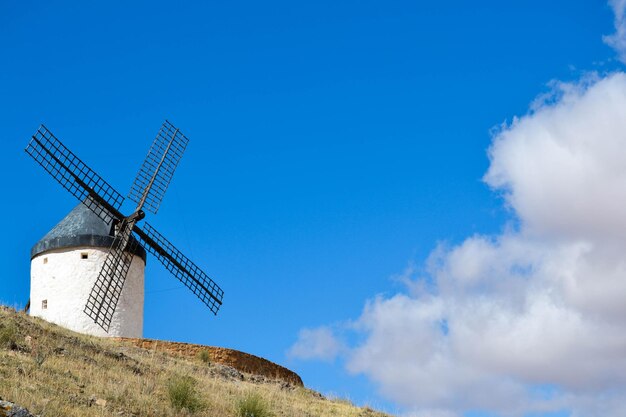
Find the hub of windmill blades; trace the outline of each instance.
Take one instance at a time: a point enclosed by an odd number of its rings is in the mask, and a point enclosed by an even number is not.
[[[214,281],[151,226],[146,222],[143,230],[136,225],[145,217],[144,209],[156,214],[176,168],[189,141],[179,130],[166,120],[161,127],[131,188],[128,198],[137,204],[135,211],[129,216],[124,216],[120,211],[124,198],[68,149],[42,124],[34,135],[25,150],[31,157],[68,191],[103,220],[116,226],[112,227],[113,242],[85,305],[84,312],[108,333],[133,257],[135,245],[140,245],[159,260],[169,272],[189,289],[216,315],[222,303],[223,291]]]

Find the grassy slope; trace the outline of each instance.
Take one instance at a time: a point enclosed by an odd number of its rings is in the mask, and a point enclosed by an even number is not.
[[[251,394],[255,394],[270,412],[266,416],[287,416],[382,417],[386,416],[367,408],[355,407],[346,401],[325,399],[313,391],[269,381],[253,383],[251,376],[245,375],[243,381],[219,365],[210,365],[198,360],[185,359],[121,344],[117,342],[78,334],[7,308],[0,307],[0,397],[24,407],[41,416],[187,416],[239,416],[239,402]],[[168,385],[184,376],[191,377],[195,384],[195,391],[201,404],[200,409],[192,413],[185,409],[176,409],[171,404]]]

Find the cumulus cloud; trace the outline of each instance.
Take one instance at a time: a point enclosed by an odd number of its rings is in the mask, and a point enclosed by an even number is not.
[[[573,416],[626,416],[626,74],[617,73],[604,77],[587,77],[579,83],[553,83],[554,93],[535,102],[530,113],[497,130],[489,150],[490,166],[483,180],[495,191],[502,195],[516,222],[497,236],[474,235],[456,246],[436,248],[427,262],[426,278],[416,275],[416,268],[411,264],[401,276],[406,292],[370,300],[353,326],[361,341],[344,351],[346,367],[352,372],[364,374],[377,383],[383,396],[405,406],[412,416],[440,415],[455,416],[471,410],[487,410],[503,416],[521,416],[531,413],[567,411]],[[323,333],[321,340],[333,340],[332,334]],[[302,333],[296,348],[308,335]]]
[[[503,190],[508,202],[530,232],[555,237],[602,239],[609,237],[623,238],[626,234],[626,218],[623,214],[626,198],[626,173],[624,135],[626,124],[624,110],[626,90],[622,74],[617,74],[603,80],[575,85],[561,84],[555,86],[562,94],[557,104],[544,106],[533,114],[516,120],[497,135],[489,151],[491,164],[485,178],[486,182],[496,190]]]
[[[287,353],[290,358],[310,360],[315,359],[325,361],[331,361],[335,359],[344,348],[342,343],[335,336],[331,329],[325,326],[312,329],[302,329],[299,333],[297,342],[291,347]]]
[[[609,4],[614,13],[614,21],[615,33],[603,38],[604,42],[616,50],[619,58],[622,62],[626,63],[626,0],[609,0]]]

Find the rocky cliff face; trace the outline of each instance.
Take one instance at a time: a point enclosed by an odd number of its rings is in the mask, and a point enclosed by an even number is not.
[[[148,339],[118,338],[117,340],[129,343],[133,345],[144,349],[160,351],[175,355],[186,357],[196,357],[201,351],[207,351],[210,362],[229,366],[241,372],[249,374],[262,376],[271,379],[280,380],[292,385],[303,386],[302,378],[293,371],[262,358],[249,354],[235,350],[224,348],[199,345],[186,343],[161,341]]]

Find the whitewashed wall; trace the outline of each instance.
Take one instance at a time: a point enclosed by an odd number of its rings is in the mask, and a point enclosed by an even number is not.
[[[145,263],[139,256],[134,257],[115,312],[113,316],[110,329],[108,334],[83,312],[84,307],[101,268],[108,250],[103,248],[73,248],[55,250],[41,254],[31,260],[31,269],[30,314],[78,332],[97,336],[122,337],[142,337],[143,325],[144,283]],[[47,308],[43,310],[42,305],[43,300],[47,300]],[[83,253],[88,253],[88,259],[80,259]]]

